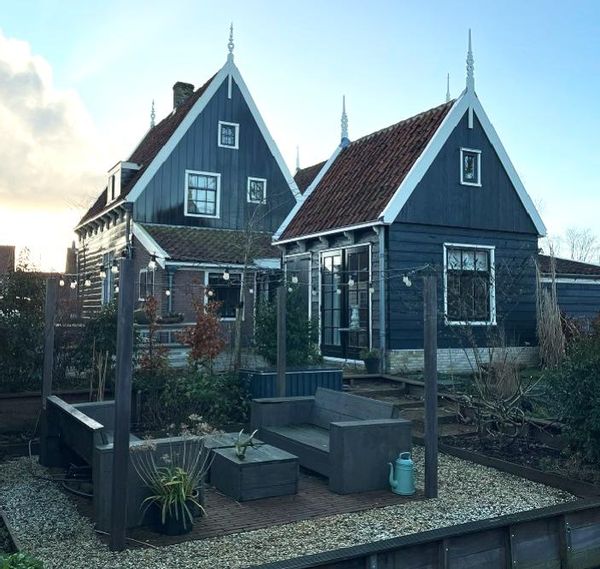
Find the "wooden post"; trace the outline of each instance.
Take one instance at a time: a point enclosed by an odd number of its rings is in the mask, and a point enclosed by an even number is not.
[[[425,394],[425,497],[434,499],[438,494],[438,429],[437,406],[437,278],[431,275],[423,278],[424,318],[424,372]]]
[[[131,404],[133,326],[134,285],[133,272],[133,259],[125,258],[120,261],[119,272],[119,286],[115,394],[115,415],[112,484],[110,550],[119,551],[125,549],[127,509],[127,493],[129,462],[129,448]]]
[[[287,333],[286,320],[287,289],[285,285],[280,285],[277,290],[277,385],[277,397],[286,397],[286,337]]]
[[[47,397],[51,395],[52,391],[52,385],[54,358],[54,349],[55,327],[56,308],[58,292],[58,281],[56,277],[51,277],[46,280],[45,312],[43,374],[42,379],[41,402],[42,408],[40,442],[40,463],[48,466],[50,461],[48,443],[48,419],[46,414],[47,402]]]

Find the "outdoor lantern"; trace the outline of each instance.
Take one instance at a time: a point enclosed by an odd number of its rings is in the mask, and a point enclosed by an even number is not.
[[[156,255],[154,254],[152,254],[149,262],[148,263],[148,269],[154,271],[156,268]]]
[[[230,274],[227,269],[225,269],[222,276],[223,280],[228,281],[229,281],[230,277]]]
[[[61,276],[59,281],[59,285],[60,287],[64,287],[65,286],[65,282],[64,277]]]
[[[291,278],[292,285],[293,284],[298,284],[298,277],[297,275],[293,275]]]
[[[116,259],[114,259],[111,268],[111,273],[113,274],[117,274],[118,272],[118,264]]]
[[[106,269],[103,265],[103,267],[101,267],[100,274],[101,279],[105,279],[107,275]]]
[[[90,287],[92,283],[91,284],[91,280],[89,276],[86,276],[84,283],[85,288],[86,287]]]

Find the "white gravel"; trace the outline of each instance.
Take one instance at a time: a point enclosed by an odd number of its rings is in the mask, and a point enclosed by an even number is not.
[[[485,467],[440,454],[439,469],[440,498],[334,516],[164,547],[159,549],[139,548],[113,554],[99,539],[90,521],[79,514],[75,506],[56,484],[32,476],[29,459],[17,459],[0,465],[0,503],[24,550],[43,560],[45,569],[118,569],[122,568],[185,569],[234,569],[408,534],[552,505],[576,499],[570,494]],[[423,448],[415,447],[414,454],[417,477],[423,472]],[[35,463],[34,470],[43,475],[46,470]],[[422,487],[422,479],[416,483]]]

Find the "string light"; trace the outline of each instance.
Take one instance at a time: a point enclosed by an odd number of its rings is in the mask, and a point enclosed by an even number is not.
[[[210,290],[207,291],[207,296],[211,297],[214,296],[214,291]]]
[[[71,289],[75,289],[77,285],[77,281],[76,280],[72,280],[74,281],[71,281],[70,286]]]
[[[63,276],[61,276],[59,281],[59,285],[60,287],[64,287],[65,285],[65,281]]]
[[[336,294],[341,295],[342,292],[340,288],[337,288],[336,290]]]
[[[314,287],[312,290],[312,295],[315,296],[319,293],[317,291]]]
[[[355,282],[353,278],[351,276],[348,280],[348,286],[350,287],[354,286]]]
[[[119,292],[119,286],[117,285],[115,285],[114,290],[115,294],[118,294]]]
[[[410,278],[406,275],[404,275],[402,279],[403,283],[408,287],[410,287],[412,286],[412,282]]]
[[[254,294],[254,290],[253,288],[249,288],[248,291],[250,295],[253,295]]]
[[[85,288],[86,287],[90,287],[92,283],[91,284],[91,280],[89,276],[86,276],[84,283]]]
[[[370,286],[369,289],[369,293],[372,294],[375,292],[375,288],[372,286]]]
[[[291,293],[292,291],[293,293],[293,289],[292,287],[288,287],[287,291]]]
[[[148,263],[148,269],[153,271],[155,270],[157,265],[156,260],[156,255],[154,254],[152,254],[149,262]]]
[[[293,284],[298,284],[299,280],[297,275],[293,275],[291,278],[292,285]]]
[[[171,290],[167,289],[165,292],[165,295],[168,296],[166,297],[171,296]]]
[[[229,273],[228,269],[225,269],[222,276],[223,280],[228,281],[229,281],[230,277],[230,273]]]
[[[110,268],[112,274],[117,274],[118,272],[118,264],[116,259],[114,259],[112,264],[111,269]]]
[[[101,279],[105,279],[107,275],[106,267],[102,266],[100,271],[100,275]]]

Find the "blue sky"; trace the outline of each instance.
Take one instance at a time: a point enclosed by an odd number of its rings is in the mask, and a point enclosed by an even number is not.
[[[30,232],[19,237],[19,245],[27,240],[44,266],[58,266],[69,237],[69,228],[93,195],[99,193],[104,172],[120,159],[125,159],[148,128],[151,100],[156,99],[157,119],[171,111],[171,87],[178,79],[200,85],[224,64],[229,22],[235,22],[235,60],[288,164],[293,167],[298,143],[303,167],[328,157],[338,142],[342,93],[346,95],[351,138],[356,138],[443,102],[446,72],[451,74],[451,93],[456,97],[464,86],[467,29],[473,28],[476,91],[552,235],[572,226],[589,227],[600,234],[600,146],[597,141],[600,130],[600,2],[503,2],[313,1],[295,2],[280,0],[214,2],[210,1],[32,1],[1,1],[0,33],[7,39],[27,42],[32,59],[42,59],[50,76],[45,86],[59,99],[78,138],[77,148],[60,151],[63,158],[74,152],[73,169],[85,162],[88,175],[64,182],[66,190],[54,199],[51,187],[43,204],[24,191],[2,192],[2,165],[0,169],[0,197],[24,220],[28,210],[55,216],[56,238],[51,242]],[[10,239],[6,223],[0,241]],[[0,64],[12,55],[0,53]]]

